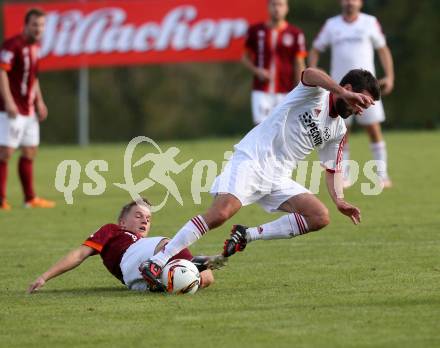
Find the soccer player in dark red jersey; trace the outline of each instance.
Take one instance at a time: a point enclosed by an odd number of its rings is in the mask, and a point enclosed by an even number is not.
[[[55,206],[54,202],[43,199],[36,196],[33,185],[33,163],[39,143],[39,123],[47,118],[48,113],[38,81],[38,60],[39,46],[45,27],[45,13],[37,9],[30,9],[25,16],[25,25],[22,33],[12,37],[3,42],[0,53],[0,210],[10,210],[10,206],[6,201],[6,188],[8,168],[8,162],[16,148],[20,147],[22,152],[18,166],[19,175],[24,194],[25,207],[36,208],[51,208]]]
[[[29,286],[28,292],[33,293],[41,288],[49,280],[77,267],[90,256],[99,254],[107,270],[131,290],[142,291],[147,291],[148,287],[141,274],[139,268],[141,264],[163,248],[170,241],[164,237],[148,237],[151,225],[151,218],[150,203],[146,199],[138,204],[134,201],[122,207],[118,220],[118,224],[106,224],[99,229],[83,242],[82,245],[70,252],[41,275]],[[202,288],[212,285],[214,278],[211,269],[223,267],[225,258],[221,256],[198,256],[194,257],[188,249],[184,249],[172,259],[185,259],[193,262],[200,271]]]
[[[266,23],[258,23],[249,28],[245,44],[245,52],[242,59],[243,64],[251,71],[254,76],[251,98],[253,121],[255,125],[259,124],[270,114],[273,109],[300,81],[301,73],[305,69],[306,46],[303,32],[297,27],[287,22],[286,17],[289,9],[287,0],[269,0],[268,5],[270,20]]]

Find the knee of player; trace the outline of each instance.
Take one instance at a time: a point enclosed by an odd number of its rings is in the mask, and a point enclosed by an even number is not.
[[[317,231],[315,230],[319,230],[327,226],[330,222],[330,218],[329,213],[327,209],[321,211],[313,217],[311,225],[311,229]]]
[[[206,221],[210,229],[220,226],[229,219],[229,214],[225,209],[221,210],[217,210],[214,214],[210,216],[209,221]]]
[[[9,151],[0,151],[0,161],[4,162],[8,162],[10,159],[12,155],[13,154]]]
[[[203,288],[205,288],[213,284],[214,282],[214,276],[212,271],[210,270],[206,270],[202,272],[201,271],[200,277],[201,275],[201,283],[200,287]]]

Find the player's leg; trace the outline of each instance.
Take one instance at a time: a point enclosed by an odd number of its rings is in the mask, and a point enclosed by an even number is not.
[[[167,262],[167,261],[181,250],[191,245],[199,239],[209,230],[220,226],[234,215],[241,207],[241,202],[234,195],[227,193],[216,195],[210,208],[202,215],[195,216],[186,223],[177,233],[165,247],[163,250],[150,259],[162,268]]]
[[[21,149],[21,155],[18,162],[18,170],[19,176],[23,191],[24,198],[24,202],[26,203],[31,201],[35,198],[35,194],[33,184],[33,163],[37,153],[37,146],[23,146]]]
[[[34,161],[37,155],[38,147],[40,139],[39,124],[35,115],[33,116],[26,117],[26,122],[23,137],[21,141],[21,156],[18,163],[18,170],[24,196],[25,207],[32,208],[52,208],[55,206],[55,202],[43,199],[36,196],[34,188]]]
[[[22,116],[18,116],[14,118],[10,118],[5,112],[0,112],[0,209],[9,211],[10,207],[6,200],[6,192],[8,172],[8,163],[14,151],[18,146],[23,134],[24,121]]]
[[[322,229],[330,223],[328,211],[324,205],[317,197],[310,193],[303,193],[290,198],[277,209],[289,213],[273,221],[254,227],[246,228],[246,242],[248,243],[257,240],[288,239]]]
[[[239,225],[234,226],[230,239],[225,242],[224,253],[225,256],[231,256],[237,251],[241,251],[246,247],[247,243],[257,240],[286,239],[298,236],[309,232],[318,230],[326,226],[329,222],[329,216],[328,211],[322,202],[301,185],[290,179],[281,180],[280,187],[257,202],[268,212],[283,211],[289,213],[280,218],[262,225],[249,228],[245,226]]]
[[[11,208],[7,202],[6,199],[7,175],[8,177],[8,163],[14,151],[14,149],[10,147],[4,146],[0,146],[0,210],[10,210]]]
[[[172,257],[198,240],[210,229],[220,226],[237,212],[241,207],[241,202],[231,194],[226,193],[224,194],[218,194],[215,198],[213,203],[205,214],[196,216],[191,219],[182,227],[165,247],[158,253],[142,264],[140,269],[145,280],[150,285],[150,291],[164,291],[164,286],[158,279],[162,269]]]
[[[384,187],[388,188],[392,186],[392,182],[389,178],[387,167],[387,153],[386,144],[384,140],[382,132],[380,123],[373,123],[375,124],[366,125],[365,128],[369,136],[370,142],[370,147],[374,160],[378,162],[378,171],[377,173]]]
[[[382,134],[381,124],[385,119],[385,114],[382,102],[379,100],[372,106],[366,110],[362,115],[357,117],[358,123],[364,127],[368,134],[370,142],[370,148],[374,160],[378,161],[378,175],[384,187],[391,187],[392,185],[391,181],[389,178],[387,166],[387,153],[386,144]]]

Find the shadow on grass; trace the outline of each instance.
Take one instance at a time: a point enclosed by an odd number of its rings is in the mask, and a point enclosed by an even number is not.
[[[42,296],[46,295],[57,296],[65,296],[72,297],[76,296],[87,297],[87,296],[94,297],[98,296],[101,297],[125,297],[135,295],[149,295],[150,293],[135,292],[123,287],[92,287],[90,288],[75,288],[53,289],[42,289],[35,293],[29,296]]]

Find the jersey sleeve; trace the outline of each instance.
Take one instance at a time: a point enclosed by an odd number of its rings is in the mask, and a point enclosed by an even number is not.
[[[319,156],[321,164],[327,171],[333,173],[341,171],[341,164],[342,160],[343,150],[346,140],[346,135],[344,131],[340,136],[329,142],[325,146],[319,150]]]
[[[12,62],[15,56],[15,50],[13,44],[11,40],[7,40],[2,44],[0,52],[0,68],[6,71],[10,71],[12,67]]]
[[[329,21],[326,21],[325,23],[316,37],[313,43],[313,47],[319,51],[322,52],[326,50],[331,43],[330,32],[330,28]]]
[[[304,34],[302,31],[299,31],[296,38],[296,51],[295,55],[296,57],[305,58],[307,55],[306,42]]]
[[[372,21],[373,21],[372,25],[370,26],[371,34],[371,38],[373,45],[375,49],[379,49],[386,46],[386,39],[381,26],[377,18],[373,17]]]
[[[99,229],[83,242],[83,245],[87,246],[95,250],[96,253],[100,253],[105,245],[109,240],[112,236],[112,229],[113,225],[112,224],[108,224],[103,226]]]

